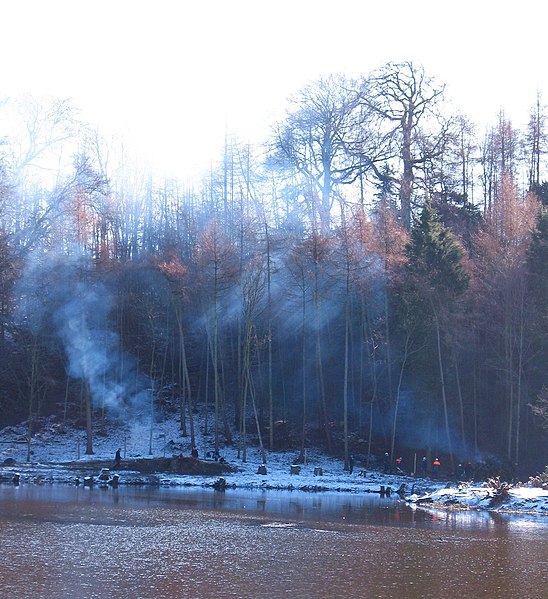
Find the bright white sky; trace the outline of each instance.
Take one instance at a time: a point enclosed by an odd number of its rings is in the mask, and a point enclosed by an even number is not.
[[[136,140],[129,143],[147,151],[155,169],[184,178],[219,158],[226,128],[243,142],[263,139],[271,122],[282,114],[286,98],[311,80],[333,73],[363,75],[388,61],[411,60],[422,63],[428,73],[447,85],[448,97],[482,128],[495,122],[497,114],[503,107],[516,126],[522,126],[539,90],[548,103],[548,72],[543,1],[527,0],[516,2],[481,0],[452,2],[427,0],[376,2],[363,0],[79,0],[12,0],[1,4],[2,32],[0,39],[0,96],[14,96],[24,93],[72,98],[86,120],[93,122],[105,133],[126,132]]]

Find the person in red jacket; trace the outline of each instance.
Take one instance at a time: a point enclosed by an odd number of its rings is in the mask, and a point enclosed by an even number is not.
[[[433,463],[432,473],[433,477],[437,477],[439,473],[441,467],[441,463],[438,457],[436,457]]]

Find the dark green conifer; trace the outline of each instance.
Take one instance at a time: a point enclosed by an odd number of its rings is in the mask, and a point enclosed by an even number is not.
[[[538,405],[538,401],[544,397],[544,402],[548,395],[546,391],[546,365],[548,361],[548,209],[540,209],[535,228],[532,234],[531,242],[527,254],[528,277],[527,282],[527,295],[529,303],[529,321],[530,329],[528,337],[532,349],[529,367],[529,381],[531,389],[533,405]],[[540,398],[536,398],[538,393],[542,394]]]
[[[431,295],[431,301],[435,298],[444,299],[462,294],[468,288],[469,278],[462,264],[463,251],[450,230],[443,226],[431,204],[428,200],[424,206],[420,217],[416,222],[411,231],[411,238],[406,247],[406,253],[408,260],[408,272],[419,286]]]
[[[422,409],[433,416],[438,410],[437,397],[441,397],[446,433],[448,454],[452,455],[450,408],[446,391],[445,355],[453,343],[452,336],[458,316],[457,299],[468,287],[469,277],[462,264],[463,252],[452,232],[442,224],[431,203],[427,200],[419,218],[412,227],[410,240],[406,247],[407,265],[407,275],[402,296],[404,312],[404,327],[413,334],[415,347],[419,348],[409,370],[420,374],[415,381],[422,389]]]
[[[529,279],[529,293],[537,307],[543,313],[545,318],[548,318],[548,208],[540,210],[537,218],[536,227],[532,234],[531,244],[528,251],[527,256]]]

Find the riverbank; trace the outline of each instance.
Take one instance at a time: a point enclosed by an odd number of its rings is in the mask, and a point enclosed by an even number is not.
[[[345,471],[343,461],[327,455],[313,448],[307,450],[305,463],[296,464],[298,451],[267,452],[265,465],[258,447],[247,447],[246,462],[237,447],[223,447],[218,460],[205,458],[212,455],[211,436],[202,436],[198,447],[199,459],[190,458],[190,440],[182,436],[174,419],[160,423],[155,428],[110,426],[96,434],[92,455],[85,455],[83,432],[67,424],[48,422],[32,437],[29,460],[25,426],[8,427],[0,431],[0,482],[12,485],[16,474],[18,484],[82,484],[85,477],[97,476],[102,468],[113,468],[115,450],[121,449],[122,461],[116,471],[120,485],[147,485],[215,487],[222,478],[224,488],[293,490],[306,492],[381,493],[396,500],[402,500],[426,507],[434,506],[446,509],[474,509],[531,513],[548,515],[548,491],[524,485],[507,488],[503,498],[496,488],[483,481],[453,481],[442,472],[438,479],[401,474],[386,474],[375,468],[366,468],[362,461],[357,459],[352,473]]]

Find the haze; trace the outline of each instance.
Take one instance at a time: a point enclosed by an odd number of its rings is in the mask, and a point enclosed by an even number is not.
[[[448,98],[479,125],[492,125],[500,108],[521,127],[538,94],[548,89],[548,77],[544,66],[542,10],[537,2],[527,1],[510,6],[499,2],[463,2],[453,4],[430,1],[373,4],[354,0],[293,2],[283,0],[273,3],[244,0],[191,3],[168,0],[157,2],[119,0],[88,3],[65,0],[22,0],[3,4],[3,33],[0,39],[2,96],[16,96],[23,93],[70,98],[81,109],[83,118],[97,125],[103,133],[122,133],[130,146],[141,154],[159,174],[187,178],[218,158],[226,132],[238,135],[242,141],[256,143],[265,137],[273,120],[283,114],[286,99],[308,81],[333,73],[362,75],[388,61],[414,60],[421,63],[429,74],[448,84]]]

